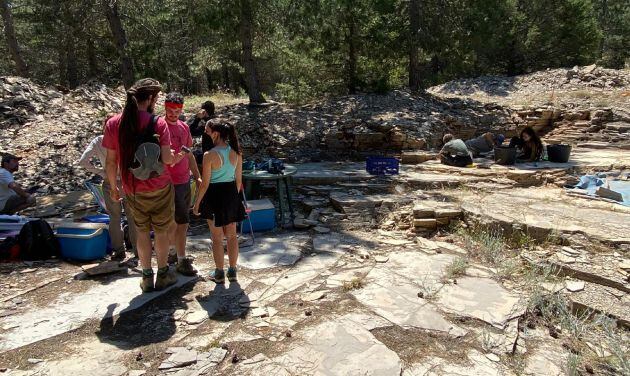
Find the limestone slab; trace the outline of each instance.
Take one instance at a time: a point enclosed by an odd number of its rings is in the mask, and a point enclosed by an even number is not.
[[[142,294],[139,287],[140,279],[140,274],[134,274],[124,278],[116,279],[107,284],[99,285],[77,295],[62,294],[46,307],[29,310],[0,319],[0,324],[5,327],[9,324],[19,326],[0,334],[0,353],[26,345],[79,328],[88,320],[106,318],[137,309],[156,298],[172,290],[191,282],[197,278],[178,275],[177,283],[165,290]]]
[[[456,337],[462,336],[467,332],[444,318],[444,317],[434,305],[424,299],[418,297],[420,287],[409,281],[401,278],[392,282],[391,274],[380,268],[375,268],[367,276],[367,285],[360,289],[352,291],[357,300],[378,315],[397,325],[406,329],[415,328],[441,332]],[[376,281],[387,281],[386,285]]]
[[[487,376],[509,376],[514,374],[508,370],[504,369],[499,363],[495,363],[477,350],[472,350],[467,354],[467,358],[460,364],[450,359],[445,359],[437,357],[424,358],[421,362],[412,365],[403,371],[402,376],[466,376],[470,375]]]
[[[246,268],[253,269],[262,269],[280,266],[286,266],[295,264],[301,256],[301,251],[306,245],[309,239],[307,235],[286,234],[269,237],[257,238],[255,247],[242,249],[239,255],[239,265]]]
[[[400,375],[402,366],[401,361],[397,354],[380,342],[367,330],[359,324],[342,316],[336,320],[322,323],[305,331],[288,352],[274,359],[278,363],[293,374],[310,375],[360,375],[381,376]]]
[[[465,277],[457,279],[457,284],[449,284],[440,290],[436,304],[443,309],[456,314],[479,319],[499,328],[505,328],[509,320],[522,315],[525,311],[525,307],[520,304],[519,297],[510,293],[495,281],[487,278]]]

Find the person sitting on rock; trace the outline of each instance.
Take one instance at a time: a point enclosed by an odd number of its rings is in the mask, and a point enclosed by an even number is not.
[[[502,134],[494,135],[493,133],[487,132],[482,135],[472,139],[466,140],[465,143],[469,151],[472,153],[473,157],[477,157],[481,155],[489,152],[493,150],[495,146],[500,146],[503,142],[505,138]]]
[[[13,173],[19,170],[19,161],[23,158],[10,154],[4,154],[1,159],[0,176],[0,214],[12,215],[36,204],[36,199],[32,194],[25,190],[14,180]]]
[[[520,137],[516,136],[513,137],[510,142],[509,147],[516,147],[520,149],[520,152],[517,156],[517,160],[524,162],[532,162],[541,160],[543,152],[543,145],[541,140],[532,127],[526,127],[520,132]]]
[[[126,256],[125,249],[124,234],[121,225],[122,209],[124,208],[129,228],[129,236],[132,246],[132,251],[137,257],[136,240],[136,232],[132,214],[127,202],[123,197],[122,201],[113,201],[109,193],[111,191],[105,170],[107,150],[102,144],[104,135],[98,135],[90,142],[79,159],[78,164],[87,170],[103,178],[102,187],[103,197],[109,218],[109,234],[111,239],[112,247],[114,251],[111,257],[112,260],[123,260]],[[112,113],[107,115],[104,121],[103,134],[105,133],[105,127],[109,119],[117,114]],[[100,167],[93,165],[93,159],[97,159],[100,163]],[[118,189],[122,189],[121,181],[118,178]]]
[[[444,144],[438,156],[442,164],[459,167],[464,167],[472,165],[473,161],[469,151],[465,143],[460,139],[454,139],[452,134],[444,134],[443,139]]]

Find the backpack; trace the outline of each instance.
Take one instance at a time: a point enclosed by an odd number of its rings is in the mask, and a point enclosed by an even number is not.
[[[35,260],[44,260],[61,256],[61,250],[58,240],[55,236],[49,224],[43,220],[34,220],[26,223],[22,228],[18,236],[18,241],[20,248],[20,257],[24,260],[32,261]]]
[[[159,137],[155,132],[155,127],[158,116],[152,115],[148,124],[144,131],[134,140],[134,160],[130,168],[135,178],[141,180],[145,180],[156,177],[162,174],[164,167],[160,159],[160,147]]]

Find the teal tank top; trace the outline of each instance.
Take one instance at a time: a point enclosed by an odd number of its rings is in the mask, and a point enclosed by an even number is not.
[[[218,153],[222,161],[222,164],[220,168],[212,171],[211,178],[211,184],[216,183],[223,183],[235,181],[235,175],[236,167],[231,163],[229,158],[231,149],[229,145],[226,147],[218,148],[216,147],[211,150]]]

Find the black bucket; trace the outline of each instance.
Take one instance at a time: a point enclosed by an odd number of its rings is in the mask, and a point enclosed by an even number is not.
[[[571,146],[566,144],[553,144],[547,146],[547,150],[548,160],[551,162],[561,163],[565,163],[569,161],[570,156],[571,152]]]
[[[517,149],[514,147],[503,146],[499,146],[494,148],[494,159],[497,164],[506,165],[512,165],[515,163],[517,154]]]

